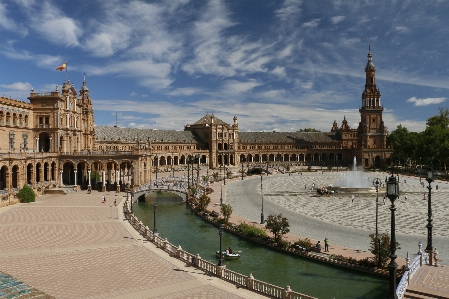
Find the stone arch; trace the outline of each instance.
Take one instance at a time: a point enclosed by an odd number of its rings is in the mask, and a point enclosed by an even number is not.
[[[74,163],[71,161],[63,161],[62,168],[62,181],[63,185],[74,185],[75,183],[74,170],[76,169]]]
[[[12,168],[12,176],[11,180],[12,188],[19,188],[19,174],[20,169],[18,165],[14,165]]]
[[[38,184],[39,183],[41,182],[43,178],[42,179],[41,174],[42,166],[40,162],[37,162],[35,166],[36,171],[35,172],[35,180]]]
[[[26,184],[30,185],[30,186],[35,182],[33,178],[32,180],[32,176],[34,169],[34,165],[32,163],[28,163],[26,167],[27,171],[26,172]]]
[[[183,154],[180,159],[180,160],[179,164],[183,165],[186,164],[186,158]]]
[[[8,167],[5,165],[3,165],[0,169],[0,190],[7,189],[8,187],[8,175],[9,177],[8,171]]]

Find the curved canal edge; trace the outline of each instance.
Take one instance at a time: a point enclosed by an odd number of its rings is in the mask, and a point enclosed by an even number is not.
[[[147,190],[140,190],[136,193],[140,193],[139,199],[147,193],[150,192],[155,192],[159,191],[171,193],[181,197],[193,213],[203,220],[217,227],[223,226],[223,229],[237,236],[279,251],[289,254],[313,260],[335,266],[349,269],[387,278],[389,277],[389,273],[388,269],[383,269],[375,267],[367,267],[357,264],[350,263],[331,258],[326,255],[321,255],[309,250],[302,250],[292,247],[287,248],[276,246],[271,243],[268,243],[261,239],[248,237],[240,232],[236,225],[232,223],[224,224],[218,221],[218,219],[208,215],[201,211],[197,210],[190,202],[187,202],[187,194],[181,191],[172,189],[149,189]],[[397,274],[397,280],[401,279],[406,269],[398,269]]]
[[[168,242],[168,240],[159,236],[158,233],[154,233],[131,213],[130,208],[130,202],[126,201],[123,205],[123,213],[125,217],[133,227],[142,237],[156,245],[159,248],[167,253],[172,257],[182,261],[203,271],[216,276],[219,278],[235,284],[235,285],[246,288],[251,291],[276,298],[295,299],[318,299],[318,298],[299,293],[291,290],[289,286],[284,288],[270,284],[260,280],[255,279],[252,275],[246,276],[237,272],[227,269],[226,266],[219,266],[209,261],[203,259],[198,255],[194,255],[182,249],[181,246],[176,247],[176,246]]]

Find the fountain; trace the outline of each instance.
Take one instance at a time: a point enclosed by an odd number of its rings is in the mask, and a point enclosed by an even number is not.
[[[343,174],[333,185],[327,189],[337,192],[354,193],[370,193],[376,191],[371,182],[364,177],[364,171],[357,169],[357,160],[354,155],[352,170]]]

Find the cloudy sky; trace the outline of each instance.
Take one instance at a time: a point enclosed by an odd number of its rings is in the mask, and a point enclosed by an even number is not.
[[[26,101],[32,87],[37,92],[49,92],[69,78],[79,91],[85,72],[94,105],[96,124],[121,126],[161,129],[183,129],[185,124],[193,123],[209,112],[229,123],[237,115],[241,131],[294,131],[308,127],[329,131],[335,119],[340,125],[345,115],[351,127],[357,127],[369,45],[377,71],[377,85],[380,90],[384,107],[384,121],[390,132],[401,124],[413,132],[425,130],[425,120],[448,106],[449,90],[449,24],[447,20],[449,1],[372,1],[228,0],[131,1],[103,0],[69,1],[65,0],[0,0],[0,95]],[[68,73],[54,70],[67,60]]]

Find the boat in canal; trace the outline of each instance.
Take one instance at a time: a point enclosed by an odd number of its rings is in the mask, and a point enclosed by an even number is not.
[[[240,254],[236,253],[231,253],[224,251],[222,253],[223,258],[227,260],[241,259],[240,258]],[[218,251],[216,251],[216,255],[219,259],[220,255],[220,252]]]

